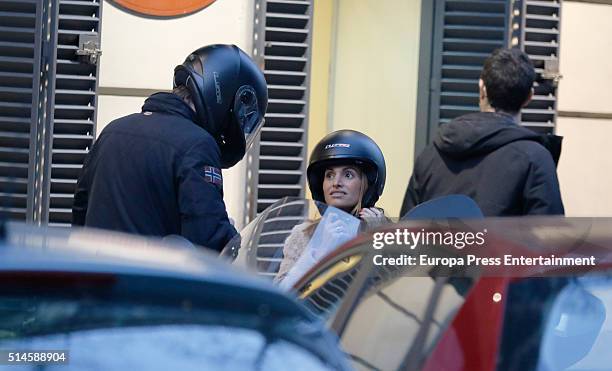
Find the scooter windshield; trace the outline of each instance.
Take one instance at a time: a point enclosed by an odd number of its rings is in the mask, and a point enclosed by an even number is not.
[[[359,219],[340,209],[315,201],[298,198],[284,198],[271,205],[246,226],[242,229],[241,233],[226,245],[221,255],[233,260],[234,264],[241,266],[272,279],[285,289],[289,289],[319,261],[346,242],[354,238],[364,227]]]

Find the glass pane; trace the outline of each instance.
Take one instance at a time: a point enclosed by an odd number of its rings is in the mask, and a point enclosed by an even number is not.
[[[358,305],[351,317],[341,339],[343,348],[353,359],[355,368],[367,370],[373,367],[386,370],[397,369],[404,364],[419,332],[424,331],[426,339],[417,356],[420,361],[430,351],[445,328],[449,325],[457,310],[464,303],[464,298],[456,288],[452,279],[439,281],[439,295],[432,296],[437,282],[429,277],[408,277],[400,276],[373,289]],[[432,321],[427,323],[428,309],[431,310]]]

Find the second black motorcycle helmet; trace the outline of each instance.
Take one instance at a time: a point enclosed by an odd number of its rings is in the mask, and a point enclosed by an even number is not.
[[[366,208],[374,206],[383,192],[386,178],[386,167],[383,153],[375,142],[368,136],[360,132],[352,130],[341,130],[330,133],[313,148],[307,170],[307,178],[314,201],[325,202],[322,185],[326,168],[337,165],[354,164],[364,172],[368,181],[368,188],[362,199],[362,207]]]
[[[235,45],[211,45],[200,48],[189,55],[183,64],[176,67],[174,71],[174,87],[185,86],[190,94],[196,111],[197,123],[212,135],[219,146],[221,154],[221,166],[228,169],[242,159],[263,125],[268,99],[267,86],[263,73],[250,57]]]

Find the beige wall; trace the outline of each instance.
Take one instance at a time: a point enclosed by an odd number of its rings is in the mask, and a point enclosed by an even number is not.
[[[420,21],[420,0],[337,0],[334,49],[332,59],[329,131],[347,128],[362,131],[373,138],[384,152],[387,164],[387,183],[379,205],[386,209],[388,215],[397,217],[412,168],[413,159],[418,73]]]
[[[563,150],[558,169],[561,189],[567,216],[612,216],[612,151],[611,147],[612,129],[612,120],[568,118],[558,118],[557,127],[558,134],[564,136]]]
[[[253,15],[253,0],[221,0],[194,14],[185,17],[172,19],[155,19],[140,17],[130,14],[105,1],[103,11],[101,41],[103,53],[101,61],[100,86],[115,87],[157,89],[170,89],[172,85],[172,73],[174,66],[183,61],[190,52],[204,45],[215,43],[233,43],[250,53],[252,45]]]
[[[254,0],[223,0],[217,1],[201,11],[185,17],[172,19],[154,19],[136,16],[120,9],[105,0],[103,7],[101,42],[102,55],[100,60],[99,83],[99,98],[97,118],[97,134],[113,119],[134,112],[139,112],[146,96],[153,90],[168,90],[172,88],[172,70],[192,51],[204,45],[216,43],[234,43],[250,54],[252,48]],[[225,199],[230,216],[239,224],[243,219],[245,180],[245,167],[242,163],[224,172],[224,185]]]
[[[591,114],[612,113],[612,69],[610,63],[612,44],[612,5],[591,4],[565,1],[563,5],[561,24],[560,67],[563,78],[560,83],[558,109],[563,116],[577,116],[576,112]],[[567,216],[612,216],[612,148],[609,143],[612,136],[612,120],[592,119],[573,117],[558,117],[557,134],[564,136],[563,150],[558,170],[561,188]]]
[[[98,95],[98,101],[96,131],[98,135],[105,126],[109,124],[113,120],[119,117],[134,113],[140,111],[140,108],[144,102],[145,97],[130,97],[111,95]]]
[[[563,77],[560,83],[559,94],[559,110],[566,111],[612,112],[612,95],[610,88],[612,81],[612,70],[610,63],[612,48],[612,5],[591,4],[566,1],[563,4],[561,24],[560,67]]]

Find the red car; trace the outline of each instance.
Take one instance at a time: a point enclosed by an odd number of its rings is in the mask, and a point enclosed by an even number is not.
[[[612,219],[524,218],[501,218],[478,221],[439,223],[433,225],[427,222],[403,222],[357,238],[328,256],[304,276],[294,287],[312,311],[326,317],[330,326],[340,335],[342,347],[352,359],[357,369],[372,370],[612,370],[612,321],[606,318],[612,307]],[[373,249],[374,235],[399,230],[418,231],[487,231],[486,246],[473,249],[454,249],[447,246],[429,246],[411,250],[397,244],[380,250]],[[448,264],[404,266],[376,265],[376,255],[396,258],[407,255],[444,259],[472,257],[505,260],[519,259],[524,265],[460,265],[449,268]],[[552,256],[577,264],[572,266],[546,265],[543,259]]]

